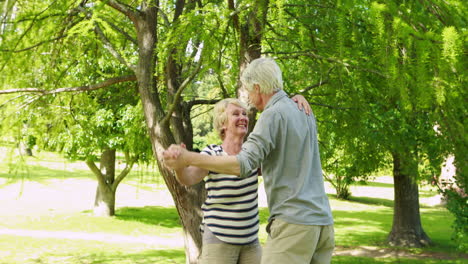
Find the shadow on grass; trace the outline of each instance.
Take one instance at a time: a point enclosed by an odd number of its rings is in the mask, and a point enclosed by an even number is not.
[[[169,228],[179,227],[181,226],[177,212],[177,210],[173,207],[149,206],[143,207],[125,207],[117,209],[115,216],[117,219],[127,221],[134,221],[152,225],[156,225]]]
[[[421,190],[420,188],[419,193],[419,198],[427,198],[432,197],[438,194],[439,194],[435,187],[433,187],[433,190]]]
[[[376,205],[388,207],[392,207],[392,209],[394,205],[394,201],[392,200],[379,198],[360,196],[351,196],[348,200],[348,201],[371,205]],[[333,196],[336,198],[336,195]]]
[[[385,210],[361,211],[358,212],[354,211],[339,211],[337,210],[333,211],[336,243],[337,245],[348,246],[360,245],[375,246],[381,246],[385,244],[387,236],[390,233],[393,216],[392,210]]]
[[[367,181],[369,182],[358,182],[354,185],[359,186],[377,187],[386,188],[392,188],[395,186],[391,183],[387,183],[377,182]]]
[[[94,255],[87,256],[84,258],[80,258],[81,263],[119,263],[120,261],[123,263],[139,263],[144,264],[157,263],[166,264],[174,263],[181,264],[185,263],[185,252],[182,250],[150,250],[142,252],[126,254]]]
[[[434,259],[420,259],[398,258],[391,257],[379,258],[364,257],[350,256],[335,256],[331,259],[333,264],[385,264],[425,264],[461,264],[467,262],[461,262],[464,260],[456,260]]]
[[[51,260],[64,259],[70,260],[61,262],[62,263],[127,263],[152,264],[154,263],[169,264],[185,264],[185,254],[184,250],[177,250],[169,249],[167,250],[148,250],[135,253],[115,252],[106,252],[102,254],[91,253],[91,254],[84,252],[80,255],[68,256],[64,257],[59,254],[41,256],[41,258],[37,259],[35,263],[58,263],[56,262],[50,262]]]

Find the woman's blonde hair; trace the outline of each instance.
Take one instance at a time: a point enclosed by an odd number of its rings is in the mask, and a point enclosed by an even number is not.
[[[247,105],[236,98],[227,98],[222,100],[215,104],[213,111],[213,125],[220,138],[223,140],[225,136],[225,132],[223,128],[223,126],[226,122],[227,121],[227,117],[226,110],[229,104],[233,104],[234,105],[242,108],[246,111],[248,109]]]

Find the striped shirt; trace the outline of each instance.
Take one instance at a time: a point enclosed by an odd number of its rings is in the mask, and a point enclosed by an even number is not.
[[[258,197],[257,193],[258,187],[258,170],[256,169],[247,178],[241,178],[235,175],[218,174],[210,171],[208,175],[204,179],[207,192],[207,197],[202,207],[204,218],[201,227],[207,226],[214,235],[221,241],[231,244],[245,245],[253,242],[257,240],[259,227],[258,204]],[[208,145],[201,153],[206,155],[217,156],[229,155],[218,145]]]

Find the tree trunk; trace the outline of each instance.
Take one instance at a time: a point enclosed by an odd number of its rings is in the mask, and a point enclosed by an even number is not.
[[[163,150],[176,142],[175,138],[184,138],[183,136],[177,135],[175,136],[170,128],[169,123],[163,121],[165,112],[161,104],[157,87],[156,75],[154,71],[157,64],[157,58],[155,53],[154,53],[157,41],[156,29],[157,21],[157,7],[150,7],[140,11],[145,14],[135,21],[138,36],[139,56],[136,72],[140,96],[152,146],[154,155],[157,161],[159,169],[172,196],[179,214],[184,233],[186,256],[186,262],[192,264],[197,263],[198,257],[201,251],[202,242],[199,227],[201,223],[201,205],[203,200],[203,196],[199,189],[205,186],[184,187],[177,182],[172,172],[162,165],[162,154]]]
[[[186,259],[186,263],[190,264],[194,264],[198,263],[198,258],[201,252],[202,244],[202,238],[200,230],[200,226],[202,222],[202,216],[201,205],[205,199],[205,191],[204,184],[200,183],[194,186],[186,187],[178,183],[172,172],[162,165],[161,159],[157,158],[162,156],[160,155],[156,157],[159,169],[171,194],[176,206],[179,215],[183,230],[185,246]],[[158,145],[159,143],[155,141],[154,145]]]
[[[266,21],[268,6],[268,0],[263,0],[259,1],[256,1],[253,9],[247,16],[245,21],[240,24],[238,15],[236,14],[234,18],[234,25],[240,36],[239,45],[239,69],[240,77],[247,66],[254,59],[260,58],[261,54],[261,43],[263,36],[263,32]],[[239,79],[237,90],[237,96],[243,103],[248,103],[248,92],[241,84]],[[255,125],[256,121],[257,110],[254,108],[250,108],[248,112],[249,122],[248,132],[250,133]],[[231,0],[228,2],[230,9],[235,10],[235,1]]]
[[[424,231],[421,224],[420,216],[419,199],[417,177],[417,168],[409,157],[398,153],[393,153],[393,162],[394,166],[393,170],[394,182],[394,209],[393,226],[388,238],[389,244],[393,246],[410,247],[421,247],[430,245],[431,241]]]
[[[32,149],[30,148],[25,148],[24,151],[27,156],[33,156]]]
[[[96,192],[95,202],[94,207],[94,216],[115,216],[115,188],[114,190],[113,185],[115,178],[115,163],[116,149],[105,149],[101,155],[100,166],[100,171],[103,180],[98,180],[98,186]]]

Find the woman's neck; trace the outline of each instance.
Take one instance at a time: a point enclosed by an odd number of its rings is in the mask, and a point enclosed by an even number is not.
[[[221,145],[224,151],[230,155],[234,155],[238,154],[241,150],[243,142],[243,137],[226,137]]]

